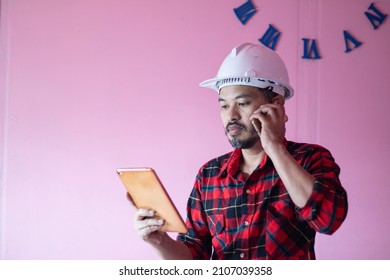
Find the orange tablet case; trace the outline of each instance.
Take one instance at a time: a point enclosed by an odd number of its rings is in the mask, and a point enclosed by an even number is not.
[[[152,209],[156,211],[156,216],[161,217],[165,222],[165,223],[161,230],[165,232],[175,232],[186,233],[188,230],[184,222],[168,194],[158,177],[155,171],[151,168],[123,168],[121,169],[117,169],[117,173],[125,186],[134,203],[137,208],[141,208]]]

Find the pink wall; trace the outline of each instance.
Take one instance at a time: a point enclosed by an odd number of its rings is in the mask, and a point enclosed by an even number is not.
[[[138,239],[132,227],[133,210],[126,201],[124,188],[114,172],[117,167],[136,166],[152,166],[157,170],[181,213],[185,216],[185,204],[199,166],[207,160],[231,150],[222,130],[215,93],[198,87],[199,82],[214,75],[222,59],[233,46],[244,41],[256,42],[272,23],[283,33],[277,49],[286,62],[296,94],[288,104],[288,139],[320,143],[329,148],[342,168],[341,178],[349,194],[350,210],[346,222],[333,236],[318,235],[316,248],[319,259],[390,259],[389,185],[386,174],[390,152],[389,146],[390,126],[386,125],[389,84],[390,24],[388,18],[378,30],[374,30],[364,14],[371,2],[366,0],[330,1],[253,1],[260,11],[244,27],[235,17],[232,10],[246,1],[220,0],[179,1],[77,0],[60,1],[44,0],[1,0],[0,106],[1,230],[1,259],[156,259],[149,247]],[[323,59],[317,61],[302,60],[302,37],[317,38]],[[343,29],[349,31],[364,44],[350,53],[344,53]],[[375,1],[381,11],[390,14],[390,1]]]

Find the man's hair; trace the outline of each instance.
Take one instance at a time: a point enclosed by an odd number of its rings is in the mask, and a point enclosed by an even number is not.
[[[266,89],[259,88],[259,90],[263,95],[264,93],[265,99],[266,97],[267,102],[271,103],[274,99],[274,98],[278,96],[278,94],[274,92],[270,89],[268,88],[264,88]]]

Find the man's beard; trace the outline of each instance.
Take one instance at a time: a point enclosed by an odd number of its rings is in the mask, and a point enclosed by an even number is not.
[[[255,143],[259,141],[259,137],[254,127],[250,127],[249,129],[245,126],[241,124],[235,123],[234,124],[239,124],[242,128],[244,132],[245,131],[249,132],[249,136],[248,137],[243,139],[239,139],[240,135],[234,136],[231,138],[228,137],[228,139],[233,148],[247,149],[252,147]],[[229,123],[226,128],[225,130],[225,134],[228,135],[228,126],[234,123]]]

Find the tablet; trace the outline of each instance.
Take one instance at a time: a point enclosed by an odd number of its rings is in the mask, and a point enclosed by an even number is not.
[[[131,197],[136,207],[139,208],[152,209],[156,211],[156,216],[161,217],[165,222],[165,223],[161,230],[165,232],[173,232],[186,233],[188,230],[184,222],[164,187],[158,177],[155,171],[151,168],[122,168],[116,170],[119,176]]]

